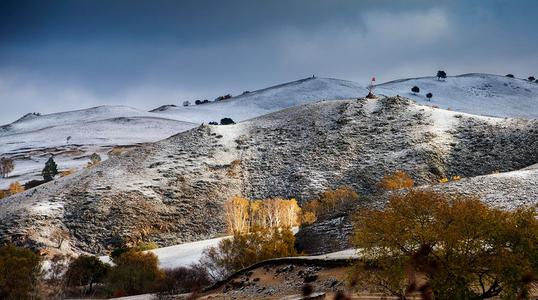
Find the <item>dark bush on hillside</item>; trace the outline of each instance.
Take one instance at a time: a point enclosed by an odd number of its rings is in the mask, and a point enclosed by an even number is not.
[[[426,96],[427,97],[430,102],[431,100],[431,99],[433,96],[433,94],[431,93],[427,93]]]
[[[222,120],[221,118],[220,124],[223,125],[228,125],[235,124],[235,122],[230,118],[223,118]]]
[[[537,79],[533,76],[528,77],[528,80],[531,81],[531,82],[536,80]]]
[[[138,252],[131,250],[122,254],[114,260],[115,266],[110,269],[106,278],[106,285],[109,292],[113,295],[130,295],[154,292],[158,290],[159,283],[163,277],[163,272],[159,269],[157,256],[150,252]]]
[[[215,101],[220,101],[232,98],[231,94],[225,94],[227,95],[220,96],[215,99]]]
[[[45,183],[47,182],[44,180],[33,180],[26,182],[24,185],[24,189],[27,190],[36,187]]]
[[[516,77],[512,74],[507,74],[506,77],[513,78],[514,78]]]
[[[215,121],[211,121],[207,124],[212,125],[218,125],[219,123]]]
[[[411,90],[413,93],[419,93],[420,92],[420,88],[417,86],[413,86]]]
[[[0,247],[0,299],[36,299],[38,279],[41,275],[41,262],[39,256],[28,249],[16,247],[12,245]]]
[[[65,280],[67,287],[76,288],[80,288],[80,296],[92,295],[94,289],[94,285],[103,282],[110,268],[110,266],[100,261],[97,257],[93,256],[81,255],[71,262],[65,275]]]
[[[251,92],[247,90],[248,91],[245,91],[241,94],[244,95],[248,94]]]
[[[195,105],[199,105],[203,103],[202,102],[201,100],[195,100]]]
[[[447,75],[445,71],[441,70],[438,71],[436,77],[437,75],[438,80],[442,79],[446,79],[447,77]]]
[[[161,282],[159,288],[159,295],[174,295],[199,291],[208,286],[212,283],[210,276],[206,269],[200,265],[193,265],[189,267],[180,267],[172,269],[164,269],[164,277]]]

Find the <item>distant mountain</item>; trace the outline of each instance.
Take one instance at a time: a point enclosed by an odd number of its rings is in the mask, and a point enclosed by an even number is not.
[[[381,84],[376,87],[376,93],[390,96],[399,95],[410,98],[420,103],[438,106],[442,108],[479,115],[502,117],[515,117],[538,118],[538,83],[526,80],[495,75],[474,73],[455,76],[450,76],[445,79],[439,80],[435,77],[427,77],[398,80]],[[419,87],[420,93],[415,94],[410,89],[415,86]],[[431,102],[426,98],[426,93],[432,93]]]
[[[253,199],[265,199],[271,197],[294,197],[300,201],[311,198],[328,188],[350,186],[362,195],[371,195],[377,191],[376,183],[386,174],[399,170],[409,173],[419,185],[431,184],[443,177],[459,176],[467,178],[494,173],[518,170],[538,163],[538,120],[510,119],[477,116],[419,105],[401,97],[383,97],[379,99],[339,100],[318,102],[293,107],[233,125],[219,126],[207,125],[198,127],[153,144],[148,144],[106,161],[95,167],[35,188],[0,201],[0,241],[9,241],[54,251],[104,253],[125,243],[134,244],[142,240],[152,240],[166,246],[216,237],[224,231],[222,202],[235,195],[240,195]],[[66,237],[63,248],[58,249],[58,236]],[[375,206],[380,203],[364,203]]]

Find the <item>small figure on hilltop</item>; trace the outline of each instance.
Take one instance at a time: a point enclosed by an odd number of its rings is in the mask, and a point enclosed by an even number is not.
[[[376,97],[374,93],[375,89],[375,83],[376,79],[374,75],[371,79],[371,81],[367,88],[368,90],[368,96],[367,94],[366,98],[371,99],[375,99]]]

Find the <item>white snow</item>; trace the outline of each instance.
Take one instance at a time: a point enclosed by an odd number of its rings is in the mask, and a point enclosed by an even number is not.
[[[199,262],[200,259],[204,250],[210,247],[216,247],[221,240],[228,237],[220,237],[222,238],[217,238],[182,244],[150,250],[147,251],[155,254],[159,260],[159,267],[167,269],[176,268],[181,266],[185,267],[193,264]],[[109,264],[111,261],[109,256],[101,256],[100,260]]]
[[[39,116],[28,115],[11,124],[0,127],[0,154],[15,158],[15,169],[8,179],[0,179],[0,188],[5,188],[12,182],[17,180],[23,182],[39,178],[45,161],[54,153],[60,169],[81,168],[87,163],[89,154],[96,152],[106,159],[106,153],[113,145],[130,145],[161,140],[169,136],[192,128],[198,124],[213,121],[219,122],[223,117],[229,117],[238,122],[297,105],[324,100],[348,99],[366,96],[367,92],[362,85],[349,81],[327,78],[309,78],[271,87],[217,102],[185,107],[164,106],[154,112],[146,112],[124,106],[104,106],[87,109]],[[453,110],[454,114],[467,113],[485,116],[538,118],[538,84],[524,80],[486,74],[467,74],[439,80],[433,77],[406,79],[381,84],[376,87],[376,94],[389,96],[399,95],[411,98],[421,104]],[[434,130],[440,143],[449,143],[446,133],[458,122],[455,118],[431,108],[431,117],[435,123]],[[221,132],[225,142],[231,142],[242,133],[232,131],[240,127],[229,126]],[[368,100],[365,105],[369,112],[375,110],[376,101]],[[410,90],[415,85],[421,89],[420,93],[414,94]],[[430,103],[425,96],[427,92],[434,93]],[[72,136],[68,147],[65,139]],[[222,130],[215,125],[215,131]]]
[[[162,111],[155,112],[171,118],[197,123],[207,123],[211,121],[219,122],[223,117],[229,117],[237,122],[253,118],[286,108],[302,104],[324,100],[348,99],[362,97],[366,95],[367,91],[362,85],[350,81],[327,78],[308,78],[302,80],[291,82],[252,92],[226,100],[198,105],[171,107]]]
[[[398,95],[410,98],[422,104],[435,105],[445,109],[479,115],[501,117],[515,117],[538,118],[538,83],[520,79],[488,74],[464,74],[464,75],[449,77],[443,80],[438,80],[434,77],[428,77],[398,80],[381,84],[376,87],[376,94],[391,96]],[[420,93],[415,94],[410,91],[413,86],[419,86]],[[429,102],[425,95],[430,92],[434,95]]]
[[[106,159],[108,150],[113,146],[120,145],[135,145],[141,143],[154,142],[195,127],[196,124],[169,119],[158,114],[146,112],[123,106],[103,106],[87,109],[39,116],[31,115],[20,119],[11,124],[0,127],[0,155],[5,155],[14,159],[16,167],[7,179],[0,179],[0,188],[5,188],[12,182],[17,181],[24,182],[34,179],[41,179],[40,173],[46,161],[53,154],[60,170],[66,170],[70,168],[80,169],[88,163],[90,153],[96,152],[100,154],[102,159]],[[67,145],[67,136],[72,137]]]

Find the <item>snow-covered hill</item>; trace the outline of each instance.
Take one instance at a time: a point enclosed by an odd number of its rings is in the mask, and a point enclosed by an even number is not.
[[[201,126],[159,142],[135,149],[72,176],[65,177],[0,201],[0,240],[14,240],[50,249],[58,248],[57,236],[68,236],[61,250],[105,254],[110,249],[151,239],[163,247],[213,238],[222,233],[224,226],[222,203],[234,195],[242,195],[251,199],[265,199],[273,197],[294,197],[300,201],[314,197],[328,188],[349,186],[363,195],[376,192],[376,184],[383,176],[396,170],[403,170],[412,176],[418,184],[437,182],[439,178],[455,176],[469,177],[521,169],[537,163],[538,120],[510,119],[476,116],[419,105],[399,96],[390,98],[324,101],[293,107],[233,125],[223,126]]]
[[[390,96],[399,95],[410,98],[420,103],[438,106],[442,108],[479,115],[502,117],[515,117],[538,118],[538,83],[526,80],[495,75],[474,73],[450,77],[439,81],[436,77],[428,77],[398,80],[376,86],[376,93]],[[414,86],[420,87],[420,92],[415,94],[410,89]],[[425,95],[432,92],[433,96],[430,102]]]
[[[229,117],[237,122],[249,119],[287,108],[307,103],[325,100],[351,99],[365,96],[367,92],[365,88],[357,83],[349,81],[329,78],[307,78],[300,80],[278,85],[248,93],[225,100],[197,105],[192,104],[186,107],[182,106],[163,106],[158,109],[154,110],[154,112],[176,119],[197,123],[207,123],[211,121],[219,122],[223,117]]]
[[[161,115],[142,111],[123,106],[102,106],[88,109],[43,115],[29,114],[10,124],[0,127],[0,156],[5,156],[13,158],[15,162],[15,168],[8,178],[0,180],[0,188],[4,188],[12,182],[17,180],[23,183],[32,179],[40,178],[40,172],[49,156],[54,155],[60,169],[81,168],[89,161],[89,155],[94,152],[98,153],[105,159],[110,148],[117,145],[130,147],[141,143],[154,142],[168,137],[174,134],[193,128],[195,124],[165,118]],[[71,137],[68,142],[67,137]]]

